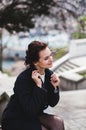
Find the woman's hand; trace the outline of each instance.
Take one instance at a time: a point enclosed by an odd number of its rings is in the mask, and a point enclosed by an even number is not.
[[[57,86],[59,86],[60,80],[56,74],[54,72],[51,76],[51,83],[55,89]]]
[[[35,82],[37,86],[41,88],[42,86],[41,76],[38,72],[38,70],[34,70],[33,72],[32,70],[32,78]]]

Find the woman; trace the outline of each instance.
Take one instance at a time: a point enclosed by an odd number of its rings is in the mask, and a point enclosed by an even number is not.
[[[14,93],[11,97],[9,102],[6,108],[3,113],[2,118],[2,130],[64,130],[64,125],[62,120],[58,117],[54,115],[50,115],[46,113],[44,113],[44,111],[49,105],[52,107],[53,107],[58,103],[59,99],[59,78],[53,72],[48,69],[52,67],[53,57],[52,59],[52,54],[46,43],[41,42],[37,41],[34,41],[28,45],[28,48],[26,52],[26,58],[25,63],[28,67],[29,66],[26,70],[19,75],[15,83],[14,89]]]

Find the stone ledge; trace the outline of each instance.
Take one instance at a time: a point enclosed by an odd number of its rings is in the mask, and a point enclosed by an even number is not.
[[[84,77],[78,74],[79,73],[68,72],[64,72],[60,77],[64,78],[65,79],[75,82],[78,82],[82,80],[83,78]]]
[[[9,100],[9,97],[7,93],[5,92],[1,94],[0,97],[0,103],[6,100]]]

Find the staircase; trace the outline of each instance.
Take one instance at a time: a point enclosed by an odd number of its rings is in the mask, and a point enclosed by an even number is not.
[[[65,61],[62,65],[58,66],[55,70],[56,73],[58,74],[62,73],[66,71],[70,71],[71,69],[75,69],[79,67],[79,66],[73,63],[69,60]]]

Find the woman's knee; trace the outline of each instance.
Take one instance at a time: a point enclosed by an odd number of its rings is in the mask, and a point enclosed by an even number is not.
[[[60,117],[54,116],[52,122],[52,130],[64,130],[64,122]]]
[[[47,128],[42,125],[41,126],[42,130],[49,130]]]

